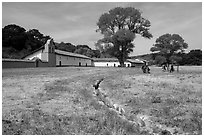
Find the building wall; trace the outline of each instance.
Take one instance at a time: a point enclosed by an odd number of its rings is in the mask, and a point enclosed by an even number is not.
[[[119,62],[94,62],[94,66],[103,67],[115,67],[113,66],[118,67],[120,65]]]
[[[118,62],[94,62],[94,66],[103,67],[117,67],[121,64]],[[131,67],[131,63],[129,62],[125,62],[126,67],[130,67]],[[129,65],[130,66],[128,66],[128,65]]]
[[[29,55],[23,59],[31,60],[35,57],[37,57],[41,59],[42,58],[42,54],[43,50],[44,49],[40,50],[30,55]]]
[[[48,62],[43,62],[35,60],[37,61],[20,60],[18,61],[10,59],[11,60],[2,60],[2,68],[26,68],[41,67],[48,67]]]
[[[24,62],[18,61],[2,61],[2,68],[28,68],[35,67],[35,62],[33,61],[27,62],[29,61]]]
[[[126,62],[124,63],[126,67],[131,67],[131,63],[130,62]]]
[[[60,66],[60,62],[61,62],[61,66],[92,66],[92,61],[90,59],[86,59],[82,58],[69,56],[61,55],[56,54],[56,66]]]

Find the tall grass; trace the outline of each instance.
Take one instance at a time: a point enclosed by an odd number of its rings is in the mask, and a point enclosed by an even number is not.
[[[202,134],[202,104],[201,80],[200,71],[190,72],[186,69],[181,70],[179,73],[172,73],[170,74],[161,72],[156,68],[151,69],[153,73],[146,75],[142,74],[139,69],[131,68],[132,69],[115,68],[103,69],[93,68],[93,70],[80,68],[76,70],[73,68],[58,68],[56,69],[50,69],[47,73],[45,68],[39,73],[35,69],[28,70],[24,73],[19,70],[20,74],[13,72],[17,78],[18,75],[20,79],[33,78],[37,79],[38,77],[46,79],[48,77],[52,80],[43,84],[43,87],[37,88],[42,90],[32,95],[32,98],[27,99],[24,104],[13,107],[3,104],[4,110],[7,107],[9,113],[3,112],[2,121],[2,133],[12,135],[67,135],[90,135],[131,135],[150,134],[150,132],[140,125],[131,123],[127,120],[138,122],[137,115],[146,115],[151,117],[152,123],[149,127],[156,133],[169,134],[167,130],[163,130],[158,128],[157,124],[164,125],[169,128],[175,127],[181,129],[179,134],[183,134],[187,133],[192,134]],[[120,104],[126,111],[126,119],[120,116],[113,110],[106,107],[94,97],[92,95],[92,84],[102,77],[106,79],[101,84],[102,90],[107,93],[108,97],[115,103]],[[7,77],[10,75],[8,69],[3,78],[8,79],[14,77]],[[14,83],[8,84],[7,85],[9,90]],[[8,90],[4,83],[3,85],[4,91]],[[17,81],[14,81],[20,85],[22,84]],[[58,71],[61,75],[56,75]],[[35,71],[33,74],[30,72]]]

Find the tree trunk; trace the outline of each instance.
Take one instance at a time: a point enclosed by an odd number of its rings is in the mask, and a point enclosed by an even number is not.
[[[179,72],[179,65],[177,65],[177,72]]]
[[[121,67],[125,67],[124,61],[120,61],[120,65]]]
[[[171,64],[167,63],[167,71],[171,70],[169,68],[169,65]]]

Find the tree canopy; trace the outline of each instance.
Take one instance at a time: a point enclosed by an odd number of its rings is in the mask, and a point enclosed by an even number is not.
[[[54,47],[57,49],[69,52],[74,52],[76,50],[76,46],[70,43],[66,43],[62,42],[60,43],[55,43],[56,46]]]
[[[124,61],[128,56],[129,53],[133,51],[134,45],[133,43],[132,43],[135,38],[137,34],[149,39],[153,37],[149,30],[150,25],[150,21],[142,17],[141,14],[140,10],[136,9],[132,7],[123,8],[121,7],[117,7],[113,9],[112,9],[107,13],[102,14],[99,19],[97,23],[98,28],[96,32],[99,32],[104,36],[103,39],[98,40],[97,44],[96,42],[96,47],[101,50],[101,52],[108,52],[115,57],[117,57],[121,65],[124,65]]]
[[[40,47],[45,44],[48,39],[50,39],[50,37],[49,36],[45,36],[36,29],[32,29],[28,31],[26,31],[23,27],[13,24],[9,24],[11,25],[8,25],[3,28],[2,29],[2,54],[3,58],[20,58],[24,56],[26,54]]]
[[[22,50],[24,48],[26,40],[27,40],[26,30],[22,27],[18,26],[14,24],[9,25],[5,26],[2,30],[2,46],[5,47],[11,47],[15,49],[16,50]]]
[[[172,56],[180,52],[181,53],[186,49],[188,48],[188,45],[180,35],[176,34],[167,34],[169,33],[165,34],[156,39],[156,43],[151,47],[150,51],[155,52],[155,51],[159,52],[159,54],[165,57],[168,64],[171,63],[171,59],[170,61],[171,56]]]
[[[77,45],[76,48],[77,49],[73,52],[76,53],[80,54],[90,57],[94,57],[99,58],[100,56],[100,52],[97,50],[93,50],[87,45]]]

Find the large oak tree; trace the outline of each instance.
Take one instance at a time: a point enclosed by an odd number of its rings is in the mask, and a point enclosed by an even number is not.
[[[150,25],[150,21],[142,17],[141,12],[141,11],[132,7],[123,8],[121,7],[117,7],[113,9],[112,9],[107,13],[102,14],[99,19],[97,23],[98,28],[97,31],[99,31],[104,37],[97,42],[96,47],[99,46],[99,48],[97,49],[102,49],[108,52],[113,56],[117,58],[122,66],[124,66],[124,62],[127,57],[128,57],[129,53],[133,51],[134,46],[133,41],[135,39],[136,35],[141,35],[142,37],[149,38],[149,39],[153,37],[149,30]],[[106,48],[101,48],[100,46],[106,46]]]

